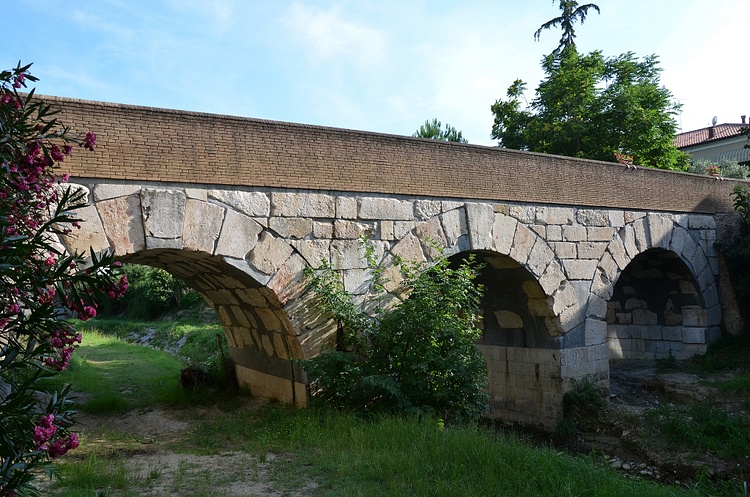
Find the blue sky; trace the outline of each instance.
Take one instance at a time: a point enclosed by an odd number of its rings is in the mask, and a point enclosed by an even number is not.
[[[545,31],[536,43],[532,34],[542,23],[558,15],[557,1],[545,0],[378,0],[291,1],[287,0],[13,0],[3,7],[4,39],[0,67],[9,68],[19,61],[34,63],[38,93],[94,100],[225,114],[406,135],[412,134],[426,119],[435,117],[460,129],[472,144],[492,145],[490,107],[517,77],[527,82],[529,99],[542,76],[540,60],[557,46],[560,31]],[[601,16],[592,11],[584,24],[576,27],[578,51],[602,50],[609,57],[632,50],[637,56],[659,55],[663,83],[684,106],[678,121],[684,131],[707,126],[715,115],[719,122],[739,122],[741,114],[750,115],[748,40],[749,0],[598,0]]]

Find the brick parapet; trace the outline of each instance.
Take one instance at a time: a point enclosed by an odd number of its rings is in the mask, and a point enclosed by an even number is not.
[[[617,164],[473,145],[458,144],[391,135],[245,118],[52,97],[42,97],[60,111],[61,120],[75,130],[92,130],[98,135],[98,147],[95,153],[78,153],[63,165],[65,171],[80,178],[138,181],[155,181],[268,188],[284,188],[533,203],[675,212],[732,212],[731,191],[737,180],[718,181],[708,177],[649,169],[629,170]]]

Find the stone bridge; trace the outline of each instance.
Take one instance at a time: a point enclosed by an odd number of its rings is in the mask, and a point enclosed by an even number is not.
[[[378,259],[388,268],[396,256],[429,263],[442,253],[456,260],[474,254],[487,263],[481,278],[487,290],[483,303],[483,335],[478,344],[487,362],[492,417],[551,429],[562,416],[562,396],[577,380],[590,379],[607,387],[612,361],[687,357],[704,352],[723,326],[736,327],[736,307],[713,242],[731,236],[737,222],[730,195],[735,182],[672,172],[626,168],[617,164],[347,130],[48,97],[49,102],[62,110],[62,121],[78,130],[95,130],[99,139],[96,153],[80,152],[65,165],[74,182],[89,189],[88,206],[82,211],[83,229],[62,240],[69,249],[113,250],[119,260],[165,268],[199,292],[216,311],[226,334],[239,381],[253,393],[304,406],[308,395],[306,374],[295,360],[314,356],[335,337],[333,323],[319,312],[304,284],[303,269],[326,261],[339,272],[347,290],[363,299],[370,291],[371,278],[360,237],[368,237]],[[393,283],[386,288],[396,299],[398,274],[390,268]]]

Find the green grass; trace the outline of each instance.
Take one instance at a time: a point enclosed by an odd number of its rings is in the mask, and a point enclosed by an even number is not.
[[[68,368],[60,377],[60,381],[72,384],[75,391],[83,394],[77,408],[95,414],[119,414],[128,409],[148,407],[157,404],[174,402],[182,396],[179,386],[179,375],[183,365],[179,359],[165,352],[129,344],[118,338],[84,330],[82,341]]]
[[[147,495],[166,480],[161,467],[154,467],[144,475],[131,465],[143,449],[220,457],[230,451],[248,455],[248,467],[266,462],[270,481],[281,494],[295,492],[322,497],[357,496],[410,496],[419,497],[532,495],[537,496],[648,496],[739,495],[739,487],[732,482],[720,491],[706,482],[697,488],[673,487],[631,480],[600,464],[592,457],[574,457],[549,448],[540,448],[515,436],[480,428],[443,428],[436,420],[392,418],[363,419],[353,415],[319,407],[297,410],[274,404],[261,408],[249,407],[243,396],[227,397],[195,396],[188,404],[178,398],[188,394],[179,390],[176,380],[183,361],[157,350],[129,344],[115,337],[86,331],[75,361],[64,377],[76,390],[89,393],[90,410],[110,414],[122,410],[122,406],[146,408],[165,403],[182,405],[181,417],[192,422],[179,441],[156,441],[157,446],[144,446],[116,430],[95,441],[83,436],[81,447],[58,462],[63,481],[52,486],[50,495],[92,497],[98,495],[124,496]],[[207,476],[205,469],[187,462],[181,465],[168,486],[172,494],[191,497],[221,495],[219,487],[227,482],[242,482],[244,477],[232,471]],[[715,435],[742,438],[735,431]],[[311,481],[316,483],[315,491],[307,488]]]

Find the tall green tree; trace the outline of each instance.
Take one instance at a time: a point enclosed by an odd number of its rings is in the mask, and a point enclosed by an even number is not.
[[[492,137],[499,140],[502,147],[607,161],[615,161],[615,152],[632,156],[635,164],[656,168],[684,170],[688,167],[687,157],[675,147],[673,142],[677,127],[674,117],[680,106],[673,101],[670,91],[660,85],[658,59],[653,55],[639,59],[631,51],[616,57],[606,58],[598,51],[584,55],[577,52],[574,45],[544,57],[541,65],[546,75],[537,88],[533,99],[527,106],[522,106],[523,93],[526,87],[524,82],[517,80],[509,87],[506,100],[498,100],[491,108],[494,115]]]
[[[446,141],[462,143],[468,143],[468,140],[462,136],[462,132],[446,123],[445,128],[442,128],[442,123],[437,119],[435,117],[432,121],[426,120],[424,125],[423,125],[411,136]]]
[[[560,40],[559,45],[555,52],[559,52],[564,49],[575,45],[574,39],[576,35],[573,25],[578,20],[582,25],[590,9],[594,9],[597,13],[601,13],[599,7],[592,3],[579,6],[577,1],[573,0],[560,0],[558,8],[562,11],[561,15],[543,24],[534,34],[534,38],[538,41],[543,30],[558,26],[562,29],[563,34]]]

